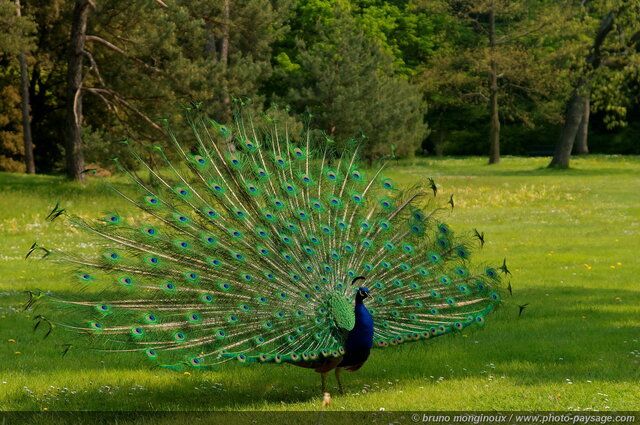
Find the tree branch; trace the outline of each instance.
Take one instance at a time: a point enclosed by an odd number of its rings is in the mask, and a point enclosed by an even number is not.
[[[160,6],[164,8],[168,8],[168,5],[161,0],[152,0],[154,1],[160,5]]]
[[[89,51],[85,50],[82,51],[83,55],[88,58],[89,61],[91,65],[88,71],[89,72],[93,70],[98,80],[102,86],[105,86],[104,80],[102,78],[98,67],[97,64],[92,55]]]
[[[516,39],[521,38],[539,31],[549,24],[546,22],[542,22],[540,25],[518,34],[511,36],[505,35],[501,37],[496,41],[496,45],[506,44]]]
[[[103,88],[87,87],[83,87],[82,90],[98,95],[106,94],[114,99],[119,103],[131,111],[144,120],[154,128],[160,132],[164,135],[165,133],[164,129],[157,124],[145,114],[143,113],[132,105],[124,98],[114,91],[109,89]]]
[[[104,45],[113,50],[123,55],[126,55],[125,51],[106,40],[100,37],[93,35],[87,35],[86,38],[87,41],[94,41]]]
[[[116,52],[136,62],[144,67],[157,73],[163,74],[163,71],[137,58],[128,55],[125,50],[98,36],[92,35],[87,35],[86,38],[87,41],[91,41],[99,43]]]

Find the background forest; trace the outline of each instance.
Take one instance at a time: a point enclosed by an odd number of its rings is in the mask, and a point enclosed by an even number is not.
[[[289,105],[292,117],[309,111],[313,126],[331,139],[344,140],[362,131],[367,136],[364,154],[370,161],[392,151],[399,157],[431,155],[488,155],[490,163],[500,162],[500,155],[554,155],[551,166],[568,167],[571,153],[640,153],[639,82],[640,2],[613,0],[166,0],[21,0],[0,0],[0,171],[51,173],[66,172],[69,177],[82,180],[85,167],[110,168],[110,160],[123,147],[110,141],[129,139],[146,146],[166,140],[159,118],[181,121],[181,107],[203,102],[201,107],[219,123],[230,123],[234,103],[252,98],[251,107],[259,112],[274,105]]]

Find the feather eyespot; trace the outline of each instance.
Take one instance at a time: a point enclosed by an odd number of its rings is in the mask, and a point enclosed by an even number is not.
[[[394,188],[394,185],[391,179],[386,178],[381,181],[382,185],[384,188],[389,190]]]
[[[211,218],[216,218],[217,216],[217,212],[211,209],[207,208],[203,210],[207,216]]]
[[[110,224],[117,224],[121,222],[121,220],[119,216],[114,214],[110,215],[105,216],[105,220]]]
[[[106,313],[110,311],[110,307],[106,305],[102,304],[100,304],[96,306],[96,308],[97,310],[102,313]]]

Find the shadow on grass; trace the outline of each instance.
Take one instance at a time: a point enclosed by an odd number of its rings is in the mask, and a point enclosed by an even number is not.
[[[355,374],[345,374],[345,383],[349,391],[393,389],[395,385],[420,385],[437,390],[437,382],[433,377],[454,380],[486,378],[490,374],[501,374],[522,385],[561,384],[569,377],[575,380],[595,379],[610,382],[635,382],[638,378],[638,368],[630,354],[633,335],[637,335],[639,315],[628,312],[639,305],[640,292],[633,290],[565,288],[549,297],[542,295],[550,291],[548,287],[528,287],[527,292],[529,306],[521,318],[517,318],[517,303],[507,301],[489,321],[485,327],[427,342],[408,343],[391,349],[375,350],[366,366]],[[2,337],[19,334],[23,343],[33,348],[30,356],[7,358],[3,361],[8,367],[27,371],[35,376],[44,376],[57,385],[67,385],[60,376],[79,374],[107,380],[93,385],[83,381],[71,405],[62,401],[50,403],[50,409],[155,410],[245,409],[271,405],[309,402],[320,398],[319,376],[315,373],[288,365],[256,365],[244,366],[233,362],[225,365],[216,372],[193,371],[189,378],[179,372],[150,368],[149,363],[137,356],[74,351],[62,359],[56,333],[42,343],[40,334],[32,334],[32,320],[14,315],[3,324]],[[141,376],[149,382],[144,394],[125,395],[126,389],[117,395],[103,394],[97,388],[101,385],[133,386]],[[31,405],[22,391],[17,389],[5,399],[9,406],[14,403]],[[19,298],[13,295],[7,301],[16,303]],[[388,381],[393,381],[394,386],[383,385]],[[623,306],[625,311],[614,311]]]

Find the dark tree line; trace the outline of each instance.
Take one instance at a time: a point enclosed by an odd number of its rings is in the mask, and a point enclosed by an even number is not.
[[[639,78],[640,5],[626,0],[339,0],[194,0],[186,3],[169,0],[0,0],[0,101],[0,170],[33,172],[65,171],[70,178],[83,180],[83,170],[90,165],[104,166],[123,147],[108,140],[131,139],[143,146],[164,140],[165,134],[157,119],[181,120],[180,106],[202,101],[207,113],[221,122],[230,122],[233,99],[250,97],[257,112],[274,104],[289,104],[295,113],[312,112],[314,127],[338,142],[358,134],[366,133],[365,157],[371,160],[391,153],[403,157],[419,154],[488,154],[491,165],[500,161],[500,153],[532,153],[540,146],[556,146],[551,167],[568,167],[571,153],[589,153],[588,137],[603,140],[613,134],[628,141],[640,132],[640,122],[631,114],[639,109]],[[633,142],[623,142],[619,150],[626,153]]]

